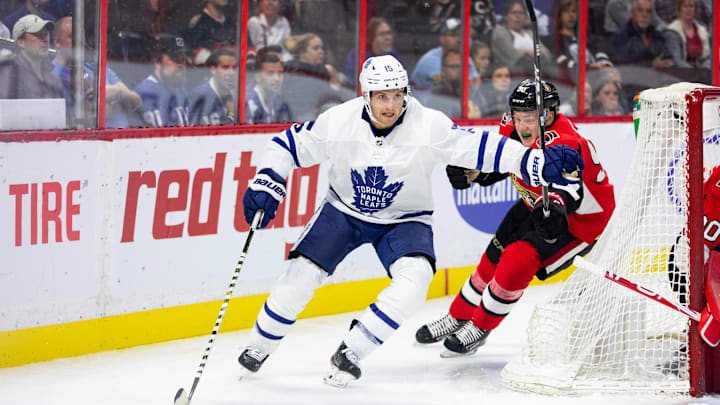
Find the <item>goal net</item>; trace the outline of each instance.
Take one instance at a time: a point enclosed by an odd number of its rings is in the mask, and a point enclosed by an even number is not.
[[[702,179],[715,166],[720,164],[720,89],[689,83],[680,83],[668,87],[643,91],[639,97],[639,105],[634,115],[637,134],[633,159],[623,190],[609,224],[586,260],[654,291],[678,303],[698,308],[694,303],[703,292],[702,243]],[[582,269],[577,269],[564,284],[557,295],[534,309],[527,331],[527,344],[520,356],[509,363],[502,372],[503,383],[510,388],[550,394],[589,391],[642,391],[691,392],[693,367],[695,339],[688,317]]]

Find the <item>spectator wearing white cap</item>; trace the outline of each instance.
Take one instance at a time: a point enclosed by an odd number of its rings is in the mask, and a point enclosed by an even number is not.
[[[448,18],[441,28],[440,41],[440,46],[433,48],[428,51],[420,58],[413,71],[411,77],[411,81],[417,88],[431,89],[440,83],[442,79],[441,71],[443,52],[452,51],[460,52],[462,40],[461,30],[462,26],[460,20],[456,18]],[[479,81],[479,76],[472,62],[468,61],[470,81]]]
[[[53,66],[48,56],[49,40],[50,32],[54,27],[54,23],[32,14],[28,14],[17,21],[13,28],[13,37],[19,50],[15,57],[0,64],[0,99],[28,99],[51,98],[63,98],[62,86],[58,78],[52,73]]]
[[[46,7],[48,6],[49,0],[25,0],[25,5],[5,17],[2,21],[8,28],[13,28],[19,19],[27,15],[35,15],[43,19],[53,22],[57,21],[55,16],[46,11]]]

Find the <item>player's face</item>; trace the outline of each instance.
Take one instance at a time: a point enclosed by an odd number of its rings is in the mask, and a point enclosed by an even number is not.
[[[274,94],[279,94],[282,89],[284,77],[282,64],[280,62],[272,63],[267,62],[263,63],[261,71],[256,74],[256,79],[261,88]]]
[[[404,100],[404,89],[393,89],[391,90],[375,91],[371,93],[370,106],[373,115],[377,121],[374,122],[375,127],[379,129],[389,128],[397,121],[401,113]]]
[[[217,66],[211,68],[212,72],[217,84],[227,91],[233,90],[235,88],[236,66],[236,59],[233,57],[228,55],[224,55],[219,57]]]
[[[535,143],[538,138],[539,129],[538,116],[537,111],[516,111],[513,113],[514,117],[514,124],[522,143],[526,147],[530,147]]]

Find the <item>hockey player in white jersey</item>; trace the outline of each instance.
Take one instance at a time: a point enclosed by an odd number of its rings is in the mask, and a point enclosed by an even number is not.
[[[257,166],[259,170],[243,197],[245,219],[250,223],[258,209],[265,212],[261,228],[274,218],[278,205],[285,196],[285,180],[294,168],[329,162],[330,190],[290,253],[291,262],[288,269],[275,284],[259,315],[239,361],[245,371],[256,372],[285,336],[315,292],[334,271],[338,263],[350,252],[365,243],[371,243],[392,282],[351,326],[337,350],[331,357],[331,372],[324,378],[327,384],[342,387],[361,377],[360,362],[386,341],[415,310],[423,304],[435,269],[435,257],[431,224],[433,208],[431,173],[437,164],[472,167],[485,172],[513,172],[530,184],[568,184],[574,177],[564,175],[584,168],[580,155],[567,146],[552,147],[543,151],[523,147],[521,143],[495,133],[461,129],[442,113],[422,106],[411,94],[406,70],[394,57],[387,55],[366,59],[359,80],[364,95],[327,110],[315,120],[295,125],[273,138],[266,147]]]

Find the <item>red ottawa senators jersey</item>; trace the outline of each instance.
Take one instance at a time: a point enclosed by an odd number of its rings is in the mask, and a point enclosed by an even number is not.
[[[564,144],[580,152],[585,166],[582,173],[583,183],[583,197],[579,208],[574,212],[568,215],[569,231],[578,238],[588,243],[594,242],[603,230],[610,218],[615,207],[614,189],[598,158],[596,150],[593,144],[579,133],[574,123],[563,115],[558,113],[555,122],[545,130],[545,145]],[[532,187],[523,182],[521,178],[511,174],[513,182],[525,204],[531,209],[535,201],[542,193],[542,187]],[[510,113],[506,113],[501,122],[499,131],[502,135],[518,139],[519,135],[512,136],[516,133]],[[531,147],[539,149],[539,140]]]
[[[703,189],[704,193],[704,199],[703,203],[704,207],[704,240],[707,247],[712,250],[720,250],[720,216],[720,166],[713,169],[709,177],[704,183]]]

